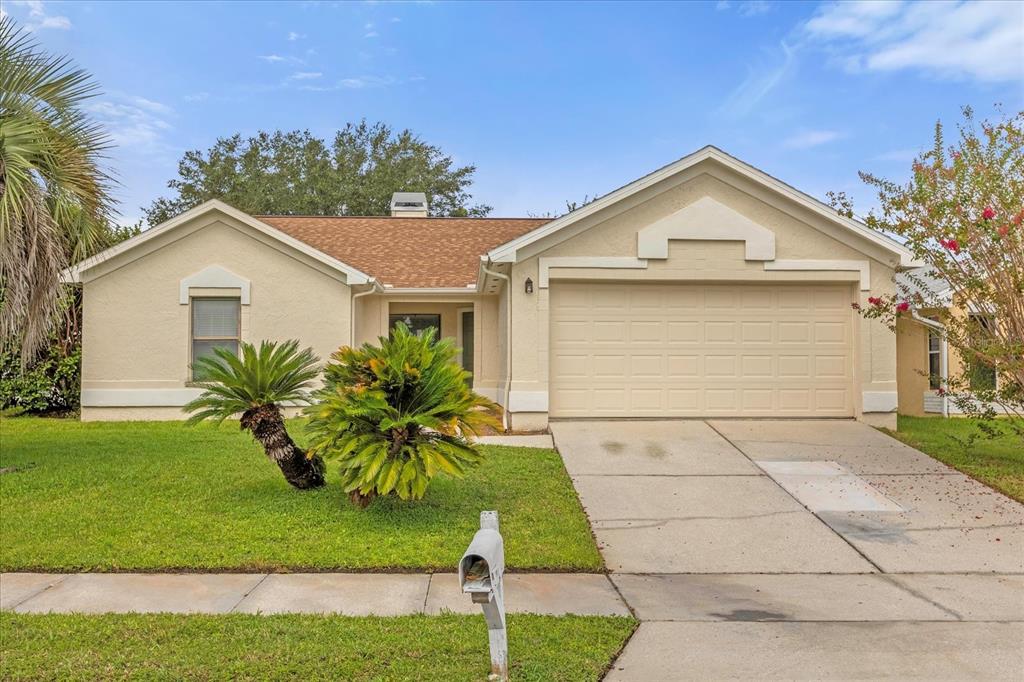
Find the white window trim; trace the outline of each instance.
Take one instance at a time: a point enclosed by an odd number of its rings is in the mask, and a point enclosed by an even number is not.
[[[236,289],[240,290],[241,305],[250,305],[250,281],[218,265],[210,265],[202,270],[182,279],[179,285],[179,305],[190,305],[190,289],[194,288],[217,289]]]

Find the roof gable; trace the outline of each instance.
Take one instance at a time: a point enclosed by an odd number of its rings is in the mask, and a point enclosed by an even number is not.
[[[109,260],[124,255],[124,264],[129,263],[146,254],[139,247],[161,236],[169,233],[207,214],[220,213],[248,226],[344,275],[348,285],[366,284],[373,280],[369,275],[339,260],[312,247],[272,226],[261,221],[218,200],[210,200],[123,242],[82,261],[61,273],[63,280],[78,283],[84,273]]]
[[[897,256],[902,267],[913,267],[918,265],[909,249],[859,222],[841,215],[829,206],[712,146],[707,146],[695,152],[601,197],[589,204],[539,227],[488,252],[487,257],[492,263],[517,262],[519,251],[542,240],[550,239],[553,245],[560,242],[559,232],[580,221],[659,183],[685,171],[700,163],[711,160],[720,164],[775,193],[820,216],[858,237],[868,241]]]

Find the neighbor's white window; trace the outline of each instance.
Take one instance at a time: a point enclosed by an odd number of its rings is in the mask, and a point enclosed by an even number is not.
[[[193,367],[192,376],[193,380],[203,380],[202,376],[195,368],[195,363],[199,358],[213,356],[213,349],[219,347],[229,349],[237,355],[239,346],[240,312],[240,298],[192,298],[191,303],[191,362]]]
[[[928,357],[929,387],[932,389],[938,389],[941,385],[941,339],[938,333],[933,330],[928,330]]]

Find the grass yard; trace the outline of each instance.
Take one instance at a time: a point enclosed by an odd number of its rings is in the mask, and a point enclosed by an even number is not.
[[[360,617],[296,615],[182,615],[160,614],[98,615],[23,615],[0,613],[0,654],[5,679],[58,679],[67,680],[134,679],[483,680],[489,671],[487,636],[482,616],[446,616]],[[510,677],[516,680],[597,680],[609,666],[637,625],[631,618],[513,615],[509,616]]]
[[[977,431],[971,419],[963,418],[920,417],[898,416],[898,432],[885,431],[894,437],[1019,501],[1024,502],[1024,449],[1019,438],[1008,435],[992,440],[980,437],[966,451],[950,437],[966,438],[970,433]]]
[[[233,570],[452,570],[478,526],[480,510],[499,510],[509,566],[514,569],[597,570],[603,566],[586,518],[559,456],[553,450],[489,447],[485,463],[463,480],[438,476],[420,502],[380,499],[363,511],[349,504],[338,483],[337,465],[329,465],[328,487],[304,492],[289,488],[277,468],[235,423],[189,427],[175,422],[83,422],[23,417],[0,420],[0,570],[82,571]],[[290,422],[289,428],[301,442],[301,423]]]

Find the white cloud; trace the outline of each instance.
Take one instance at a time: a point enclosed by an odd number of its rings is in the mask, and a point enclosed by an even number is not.
[[[301,64],[305,64],[305,60],[292,56],[284,56],[274,53],[263,55],[258,55],[258,58],[269,63],[286,63],[299,65]]]
[[[375,31],[371,30],[364,34],[364,38],[375,38],[379,36],[379,34]]]
[[[183,97],[184,101],[189,102],[195,102],[204,101],[209,98],[209,92],[198,92],[196,93],[188,94]]]
[[[774,3],[766,0],[748,0],[750,1],[740,3],[738,7],[738,12],[741,16],[748,17],[754,16],[766,13],[774,9]]]
[[[294,31],[289,31],[287,35],[287,41],[295,41],[303,39],[307,36]]]
[[[780,48],[782,57],[778,64],[768,67],[760,66],[751,70],[747,77],[728,97],[722,107],[722,111],[732,116],[739,117],[748,113],[766,96],[788,77],[796,67],[796,50],[782,41]]]
[[[738,14],[744,17],[751,17],[766,13],[774,9],[776,3],[768,0],[745,0],[734,4],[728,0],[718,0],[715,6],[716,11],[724,11],[735,7]]]
[[[22,7],[28,9],[28,15],[24,23],[25,28],[30,31],[49,29],[69,30],[72,26],[71,21],[64,15],[49,15],[44,4],[41,0],[11,0],[9,5],[15,7]]]
[[[944,0],[925,2],[872,2],[868,1],[833,3],[824,6],[802,27],[807,35],[837,51],[845,68],[851,71],[892,71],[904,69],[917,69],[941,78],[978,80],[990,82],[1018,80],[1024,76],[1024,4],[1017,2],[965,2]]]
[[[174,127],[168,120],[175,112],[167,105],[140,96],[113,92],[106,98],[92,102],[86,106],[87,111],[106,129],[115,145],[136,153],[158,153],[166,152],[168,148],[163,135]]]
[[[322,72],[296,72],[289,77],[293,80],[307,80],[316,79],[322,77]]]
[[[815,147],[840,139],[843,135],[837,131],[825,130],[812,130],[802,132],[794,135],[783,141],[783,146],[795,149],[803,149]]]
[[[335,91],[344,89],[351,90],[356,90],[387,87],[400,83],[400,80],[391,76],[384,76],[363,75],[340,79],[331,85],[319,85],[309,84],[300,86],[299,89],[307,91],[318,92],[322,92]]]
[[[403,20],[399,17],[395,16],[390,18],[390,22],[393,23],[399,23]]]

